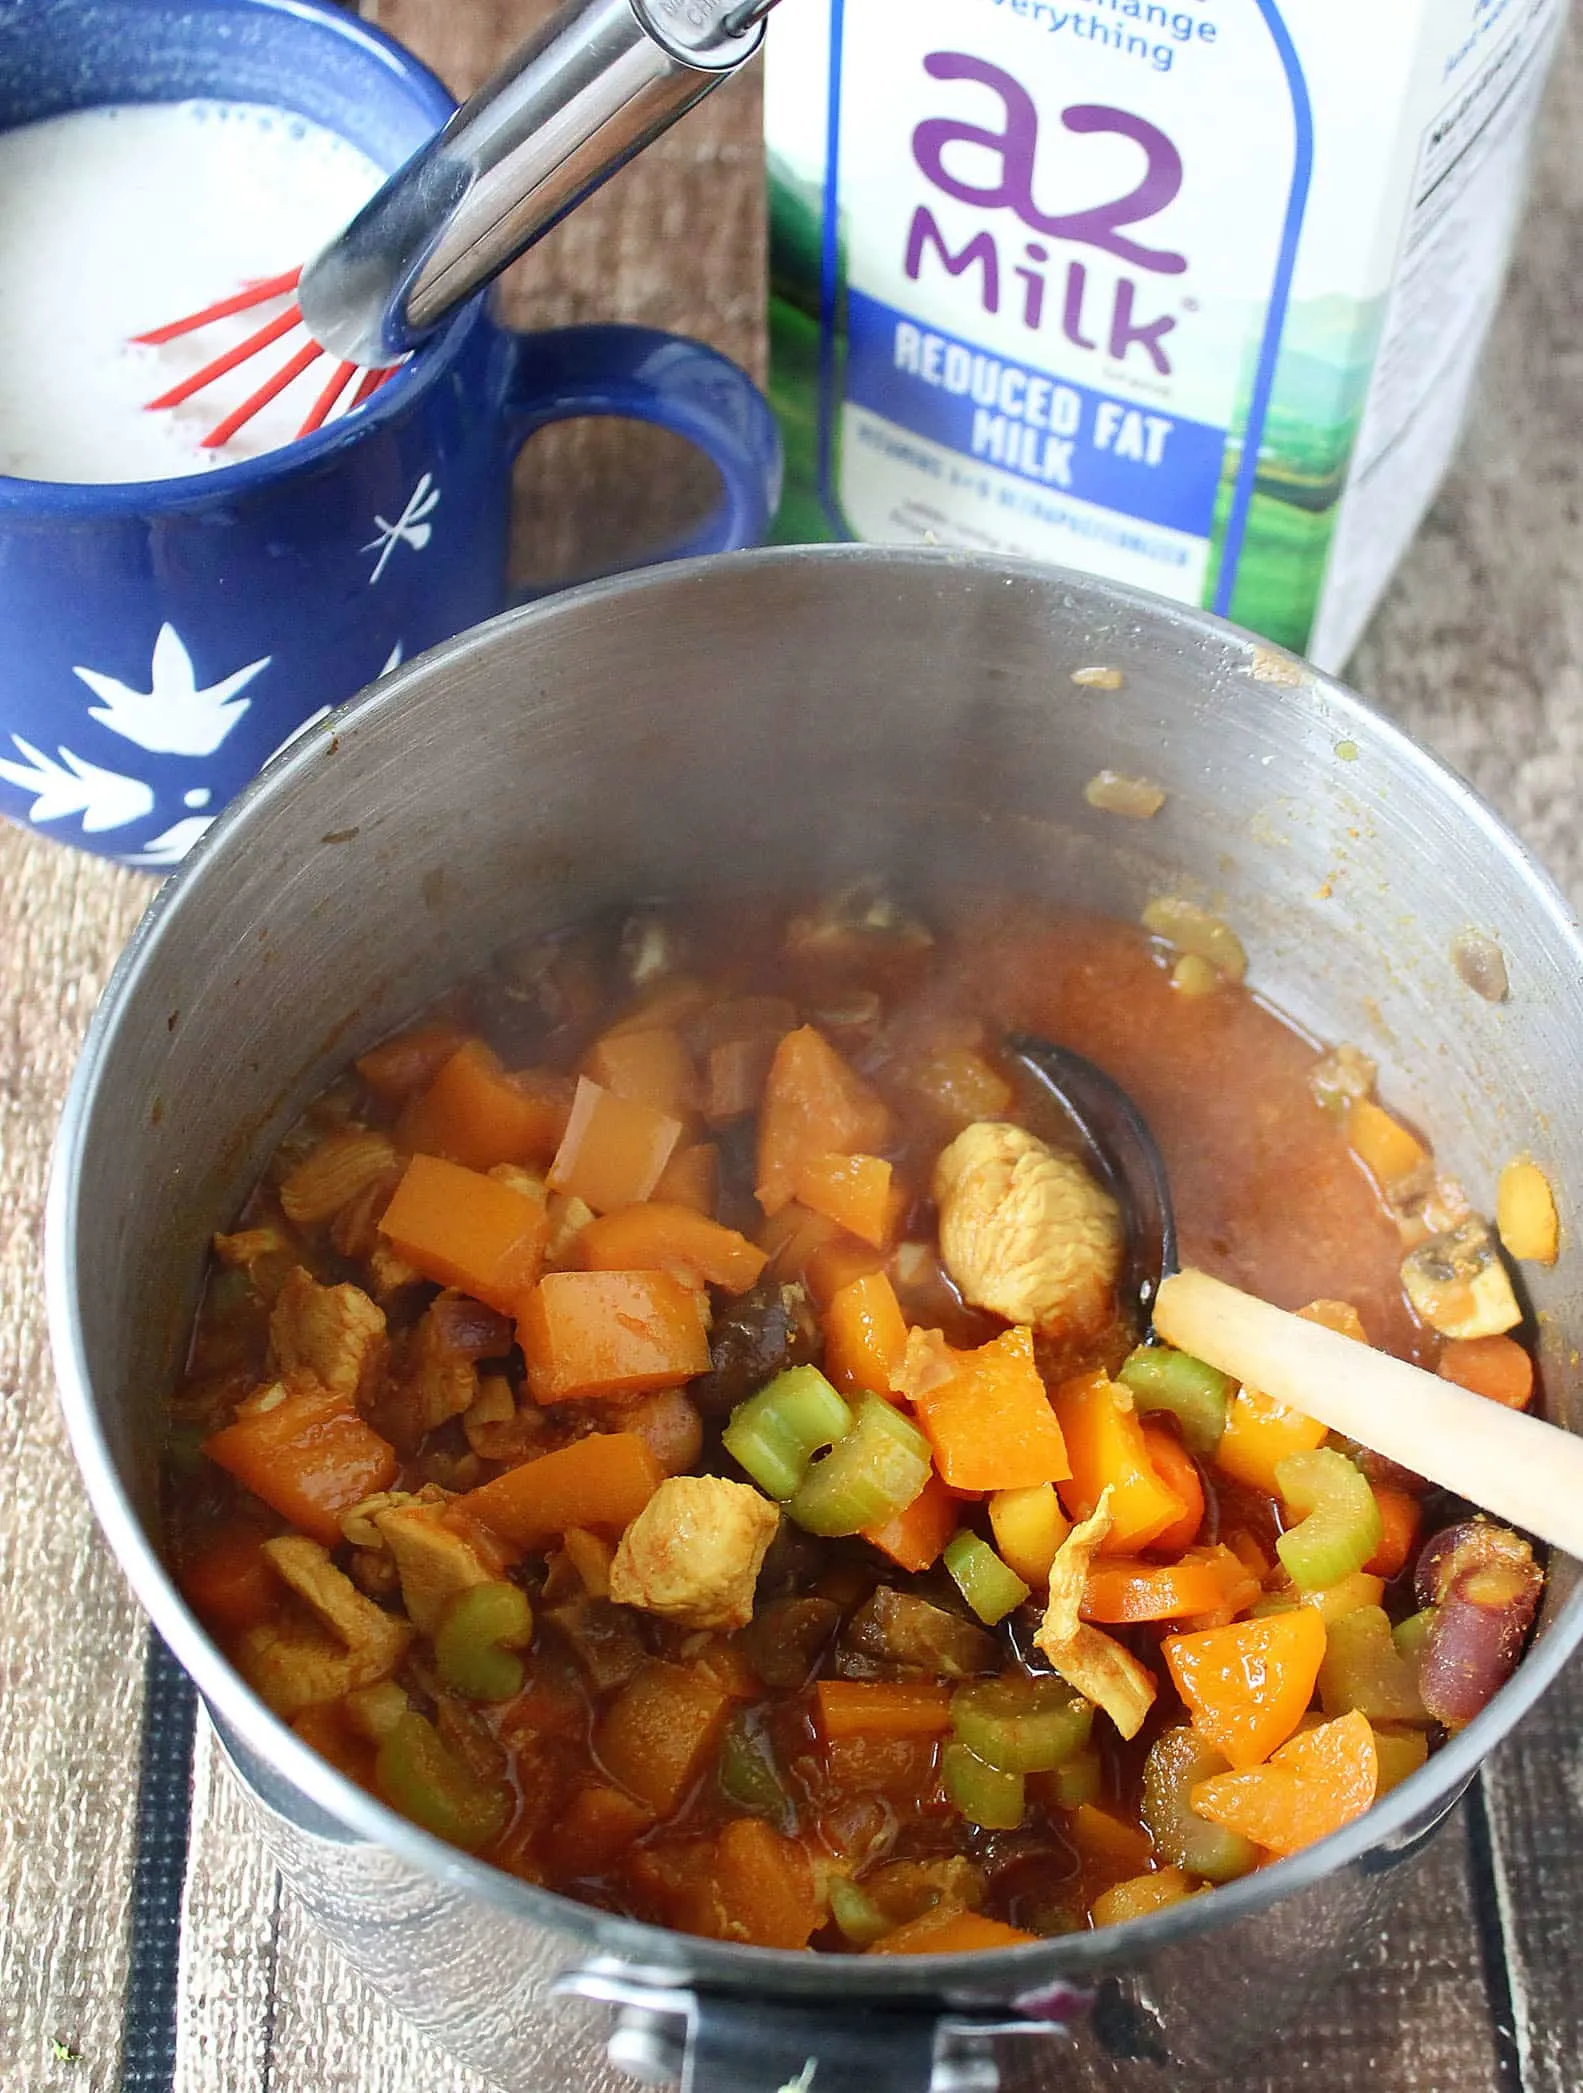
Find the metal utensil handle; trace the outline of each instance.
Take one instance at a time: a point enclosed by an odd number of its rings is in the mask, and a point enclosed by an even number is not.
[[[316,340],[333,354],[364,366],[385,365],[408,353],[458,305],[492,278],[758,50],[772,0],[571,0],[506,65],[459,109],[440,133],[393,174],[342,234],[303,271],[299,294],[304,321]]]

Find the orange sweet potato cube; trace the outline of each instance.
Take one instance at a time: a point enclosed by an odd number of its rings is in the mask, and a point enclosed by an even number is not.
[[[760,1111],[757,1158],[757,1196],[766,1214],[774,1214],[794,1196],[802,1166],[812,1158],[832,1152],[844,1155],[883,1149],[892,1134],[891,1114],[884,1103],[814,1028],[805,1025],[780,1039],[769,1070]]]
[[[443,1286],[454,1286],[504,1313],[511,1313],[538,1276],[548,1229],[545,1203],[511,1185],[444,1159],[421,1154],[413,1157],[380,1222],[380,1230],[400,1256],[419,1273]]]
[[[518,1315],[518,1336],[527,1364],[529,1387],[537,1402],[547,1405],[580,1398],[633,1396],[678,1386],[709,1369],[710,1356],[697,1293],[668,1273],[653,1271],[564,1271],[547,1273],[522,1303]]]
[[[587,1077],[580,1077],[565,1133],[549,1171],[549,1183],[556,1189],[583,1200],[598,1214],[650,1199],[683,1131],[682,1121],[636,1099],[621,1097]]]
[[[507,1075],[497,1057],[481,1040],[469,1039],[445,1061],[426,1088],[405,1106],[394,1133],[400,1147],[443,1157],[480,1172],[501,1163],[542,1164],[554,1153],[566,1125],[571,1093],[565,1078],[544,1072]]]

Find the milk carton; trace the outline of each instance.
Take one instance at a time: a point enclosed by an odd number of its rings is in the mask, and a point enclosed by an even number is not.
[[[850,537],[1030,554],[1211,608],[1335,667],[1345,659],[1446,469],[1501,282],[1523,184],[1529,131],[1565,0],[793,0],[774,14],[765,87],[772,216],[772,390],[788,442],[788,491],[776,532],[783,542]]]

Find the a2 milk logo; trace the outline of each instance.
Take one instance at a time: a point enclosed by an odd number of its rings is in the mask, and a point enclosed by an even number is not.
[[[1211,525],[1227,430],[1180,411],[1175,384],[1190,259],[1180,243],[1153,227],[1184,192],[1184,153],[1157,121],[1108,101],[1075,99],[1041,108],[1027,86],[1004,67],[961,50],[925,48],[917,57],[930,99],[907,135],[907,208],[893,224],[904,250],[856,272],[848,293],[847,401],[971,464],[917,455],[916,476],[931,474],[957,504],[976,501],[987,528],[1026,534],[1027,525],[1101,531],[1174,573],[1198,564]],[[1098,521],[1096,510],[1158,527],[1170,538]],[[856,442],[886,442],[883,432],[857,429]],[[920,492],[913,513],[925,517],[931,496]],[[984,467],[1013,477],[1011,487],[984,474]]]
[[[998,314],[1006,296],[1020,297],[1022,324],[1036,333],[1051,325],[1077,350],[1103,353],[1122,365],[1136,353],[1162,377],[1172,370],[1167,338],[1179,324],[1175,312],[1149,310],[1147,294],[1130,274],[1117,276],[1107,302],[1090,285],[1090,264],[1074,256],[1051,276],[1051,239],[1105,252],[1132,269],[1170,278],[1187,271],[1187,256],[1171,248],[1143,243],[1132,231],[1165,210],[1181,192],[1183,158],[1165,131],[1142,117],[1104,104],[1076,103],[1062,110],[1060,121],[1070,135],[1120,138],[1136,146],[1143,157],[1140,178],[1129,191],[1108,201],[1070,212],[1045,212],[1035,198],[1041,119],[1032,95],[1010,73],[979,58],[956,52],[935,52],[924,58],[924,70],[933,80],[975,82],[1000,98],[1005,120],[998,131],[945,116],[922,121],[913,132],[912,154],[919,171],[942,194],[986,212],[1010,211],[1025,239],[1007,255],[993,230],[981,228],[953,252],[928,203],[919,203],[909,229],[905,267],[908,278],[918,280],[929,253],[951,276],[974,278],[983,311]],[[952,148],[978,148],[995,170],[991,180],[972,180],[947,163]]]

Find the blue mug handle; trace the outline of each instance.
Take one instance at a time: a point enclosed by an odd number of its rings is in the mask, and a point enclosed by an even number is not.
[[[505,395],[508,437],[514,451],[541,429],[557,421],[599,415],[639,420],[670,430],[695,444],[714,463],[722,482],[721,498],[708,515],[684,536],[621,562],[627,567],[756,545],[764,539],[781,497],[782,449],[778,425],[761,391],[737,365],[704,343],[658,330],[629,325],[599,324],[511,335],[513,354]],[[513,600],[530,600],[546,591],[528,588]]]

